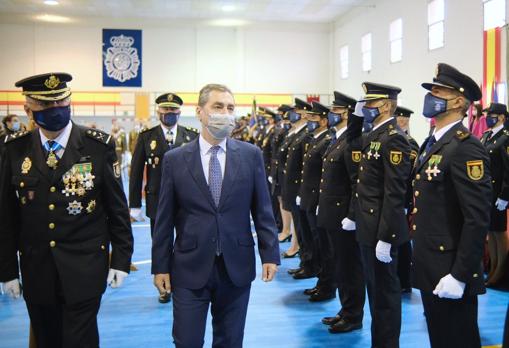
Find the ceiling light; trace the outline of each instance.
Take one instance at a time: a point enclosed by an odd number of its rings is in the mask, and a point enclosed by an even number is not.
[[[213,26],[230,27],[238,27],[247,25],[249,22],[245,20],[237,19],[218,19],[210,21],[209,20],[209,24]]]
[[[56,6],[54,5],[59,5],[59,2],[55,0],[45,0],[44,3],[45,5]]]
[[[222,11],[225,12],[231,12],[235,10],[235,6],[231,5],[226,5],[222,6]]]
[[[43,15],[37,15],[35,18],[35,19],[46,22],[61,23],[66,23],[71,21],[71,18],[62,16],[46,14],[41,14]]]

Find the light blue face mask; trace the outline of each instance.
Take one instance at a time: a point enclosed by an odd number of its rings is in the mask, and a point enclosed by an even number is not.
[[[21,126],[20,122],[18,120],[17,122],[13,122],[12,125],[11,130],[15,132],[18,132],[20,130]]]
[[[371,107],[363,106],[362,110],[364,117],[364,121],[369,124],[372,124],[376,118],[378,118],[381,114],[379,109],[385,105],[384,103],[383,105],[382,105],[378,107]]]

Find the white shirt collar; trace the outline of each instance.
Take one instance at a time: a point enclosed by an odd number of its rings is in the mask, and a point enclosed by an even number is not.
[[[61,145],[64,150],[67,146],[68,140],[69,140],[73,124],[72,124],[71,120],[67,125],[57,138],[53,139],[53,141],[54,141]],[[50,140],[44,135],[40,129],[39,128],[39,132],[42,145],[46,144],[46,142]]]
[[[374,131],[379,128],[383,125],[389,122],[395,118],[393,117],[391,117],[386,120],[382,122],[373,128],[371,132]]]
[[[498,133],[498,132],[504,128],[504,124],[502,124],[497,127],[493,129],[492,128],[492,133],[491,137],[492,137]]]
[[[325,128],[325,129],[318,133],[313,136],[314,138],[315,139],[316,139],[322,134],[327,131],[327,128]]]
[[[163,131],[163,134],[166,136],[168,132],[169,131],[173,132],[174,139],[175,137],[176,139],[177,129],[178,124],[176,124],[171,128],[167,127],[161,123],[160,125]]]
[[[200,152],[202,156],[208,154],[209,150],[214,146],[204,139],[202,134],[200,134],[199,138],[199,142]],[[218,144],[225,153],[226,153],[226,145],[227,139],[225,139]]]
[[[340,128],[342,129],[337,130],[336,135],[336,139],[339,139],[342,134],[346,131],[347,127],[346,126],[344,127]]]
[[[433,135],[438,143],[439,139],[446,134],[452,127],[461,122],[462,122],[462,120],[458,120],[444,127],[437,131],[435,128]]]
[[[304,123],[302,125],[297,128],[292,128],[289,133],[289,135],[292,135],[299,132],[305,127],[306,127],[306,125],[308,124]]]

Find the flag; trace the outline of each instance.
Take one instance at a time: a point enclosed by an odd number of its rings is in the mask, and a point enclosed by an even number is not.
[[[483,84],[484,88],[483,93],[483,104],[487,105],[493,100],[492,93],[495,89],[489,90],[497,81],[501,81],[501,32],[502,28],[500,27],[495,28],[484,31],[483,40]]]
[[[251,116],[249,124],[250,127],[252,127],[257,123],[256,112],[257,108],[256,103],[256,97],[253,97],[252,109]]]
[[[497,89],[498,85],[497,80],[494,80],[492,83],[491,101],[492,102],[498,102],[498,93]]]

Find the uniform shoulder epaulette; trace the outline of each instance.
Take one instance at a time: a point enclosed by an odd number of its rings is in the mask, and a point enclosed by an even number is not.
[[[161,127],[158,125],[151,127],[145,127],[140,130],[140,134],[143,133],[147,133],[145,132],[151,131],[158,127]]]
[[[506,129],[504,129],[503,132],[505,135],[509,136],[509,131]]]
[[[461,141],[462,141],[470,137],[471,133],[470,132],[466,132],[461,130],[458,130],[455,136]]]
[[[6,136],[4,142],[7,143],[8,143],[17,139],[18,139],[22,138],[31,133],[30,131],[20,131]]]
[[[111,138],[111,136],[107,133],[97,129],[87,129],[86,131],[86,135],[91,138],[102,143],[106,145],[108,144]]]
[[[197,134],[199,133],[198,129],[191,127],[186,126],[186,128],[185,126],[186,130],[193,132]]]

